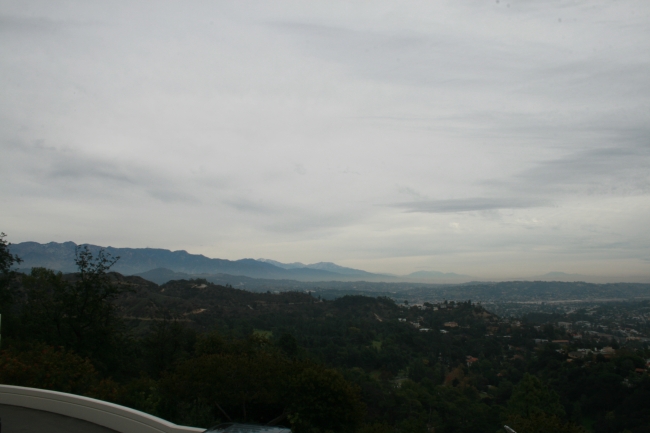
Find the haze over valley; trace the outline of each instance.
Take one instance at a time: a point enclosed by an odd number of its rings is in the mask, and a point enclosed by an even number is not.
[[[418,271],[406,275],[378,274],[341,266],[328,262],[306,264],[298,262],[284,263],[269,259],[253,259],[229,260],[210,258],[200,255],[190,254],[185,251],[172,251],[163,249],[141,248],[119,248],[85,245],[94,253],[103,250],[112,256],[120,258],[112,269],[125,275],[139,275],[160,284],[174,279],[209,278],[217,275],[235,277],[245,277],[261,279],[292,280],[299,282],[319,282],[323,283],[340,281],[427,283],[432,284],[456,284],[488,280],[475,276],[435,271]],[[39,244],[34,241],[10,245],[10,251],[23,259],[22,268],[27,272],[34,267],[43,267],[63,272],[72,272],[76,271],[75,254],[79,246],[73,242]],[[607,278],[557,272],[550,272],[544,275],[521,277],[520,280],[554,281],[580,281],[600,283],[625,282],[646,282],[650,280],[634,281],[636,279],[618,280],[614,277]]]

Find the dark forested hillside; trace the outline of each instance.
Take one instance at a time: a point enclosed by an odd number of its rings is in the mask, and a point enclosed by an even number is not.
[[[506,423],[520,433],[553,432],[650,433],[648,343],[629,330],[628,338],[609,336],[601,332],[574,332],[555,315],[529,315],[522,319],[505,319],[468,300],[426,302],[416,305],[382,296],[350,295],[327,301],[314,292],[251,292],[198,279],[169,281],[161,286],[139,277],[109,272],[114,258],[82,249],[75,258],[79,272],[65,275],[41,268],[32,270],[29,275],[11,273],[6,265],[3,269],[2,290],[3,345],[0,354],[0,382],[82,394],[126,405],[183,424],[205,426],[228,420],[290,426],[296,432],[397,432],[445,433],[496,432]],[[514,282],[510,288],[515,294],[531,290],[543,297],[546,286]],[[577,322],[588,323],[596,310],[575,312]],[[470,290],[500,290],[507,286],[498,285]],[[605,316],[617,320],[618,309]]]

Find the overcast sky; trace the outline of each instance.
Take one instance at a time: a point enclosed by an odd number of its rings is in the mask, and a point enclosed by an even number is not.
[[[510,278],[556,271],[626,278],[650,274],[650,4],[647,0],[587,1],[330,1],[16,1],[0,2],[0,227],[11,241],[69,241],[119,247],[157,247],[231,259],[263,257],[286,262],[328,261],[376,272],[407,273],[420,270],[455,272],[487,278]]]

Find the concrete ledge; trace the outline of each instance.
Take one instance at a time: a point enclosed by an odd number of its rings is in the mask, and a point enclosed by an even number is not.
[[[50,412],[86,421],[123,433],[203,433],[205,429],[192,427],[180,426],[137,410],[95,399],[76,395],[46,390],[7,385],[0,385],[0,404],[16,406]]]

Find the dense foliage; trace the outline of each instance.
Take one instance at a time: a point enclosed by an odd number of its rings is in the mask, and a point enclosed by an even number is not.
[[[77,254],[79,273],[65,275],[37,268],[27,275],[9,273],[17,258],[2,256],[9,266],[2,269],[7,302],[0,305],[3,320],[8,317],[0,359],[0,382],[72,392],[113,401],[183,424],[203,426],[230,420],[291,426],[295,432],[411,432],[444,433],[497,432],[505,423],[520,433],[592,431],[596,433],[650,432],[650,380],[646,368],[647,349],[622,347],[606,356],[584,350],[579,358],[567,355],[594,343],[570,337],[560,328],[504,320],[468,301],[412,306],[381,297],[347,296],[328,302],[305,293],[252,293],[199,280],[173,281],[160,286],[135,277],[126,277],[108,272],[115,259],[81,250]],[[561,340],[539,344],[534,339]],[[1,243],[0,255],[6,253],[6,243]]]
[[[9,309],[13,301],[13,293],[11,287],[15,273],[12,269],[15,264],[19,264],[22,260],[17,256],[10,253],[9,248],[10,244],[4,239],[6,235],[3,231],[0,235],[0,309]]]

